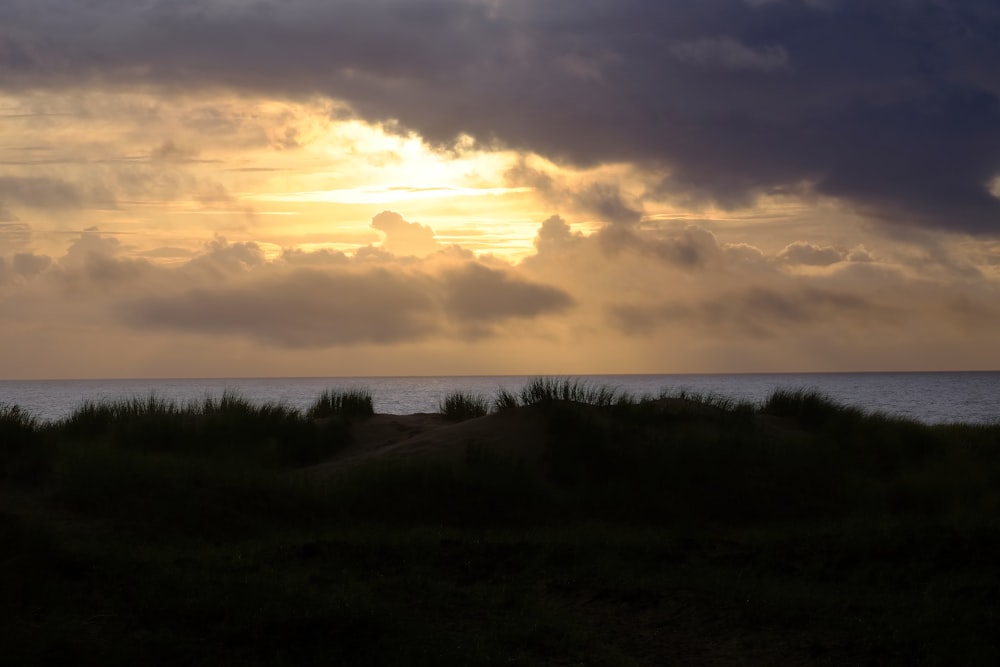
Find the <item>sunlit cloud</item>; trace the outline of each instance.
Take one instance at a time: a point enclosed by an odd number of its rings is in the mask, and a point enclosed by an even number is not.
[[[529,192],[531,188],[523,187],[510,188],[506,187],[478,188],[451,186],[410,187],[404,186],[365,186],[355,188],[308,192],[280,193],[261,195],[246,195],[242,198],[253,201],[276,202],[358,204],[387,205],[418,200],[430,200],[493,196]]]
[[[1000,367],[1000,134],[1000,60],[994,42],[1000,19],[982,3],[729,1],[658,3],[635,0],[547,3],[392,0],[287,0],[278,18],[251,3],[202,0],[180,3],[0,2],[0,345],[19,352],[0,361],[0,376],[542,372],[627,372]]]

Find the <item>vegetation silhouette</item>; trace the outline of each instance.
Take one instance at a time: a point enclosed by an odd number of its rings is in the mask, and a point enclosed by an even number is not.
[[[537,378],[517,392],[501,388],[493,398],[454,391],[441,400],[441,415],[376,416],[370,391],[330,389],[302,412],[280,404],[255,404],[231,392],[183,405],[152,396],[84,403],[66,419],[43,423],[17,406],[0,406],[0,619],[0,640],[11,664],[40,664],[83,656],[95,664],[182,661],[187,664],[494,664],[556,662],[599,664],[701,663],[788,664],[996,664],[1000,651],[993,626],[1000,604],[995,565],[1000,554],[1000,425],[929,425],[839,405],[810,390],[778,391],[759,404],[680,392],[638,397],[571,379]]]

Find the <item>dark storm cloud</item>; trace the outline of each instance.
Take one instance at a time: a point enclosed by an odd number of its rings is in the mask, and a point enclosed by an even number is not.
[[[347,102],[367,120],[393,122],[446,146],[464,132],[483,142],[534,151],[578,166],[624,160],[660,176],[659,190],[683,200],[735,206],[751,202],[758,193],[809,190],[841,199],[867,216],[897,223],[978,233],[1000,232],[1000,202],[985,187],[1000,169],[1000,7],[992,0],[842,0],[826,2],[580,0],[380,0],[223,2],[219,0],[137,3],[126,0],[8,0],[0,6],[0,86],[10,89],[77,84],[81,81],[233,87],[280,95],[327,95]]]
[[[755,50],[731,38],[730,37],[702,39],[690,42],[680,42],[671,49],[671,53],[680,60],[708,68],[718,68],[728,70],[759,70],[764,71],[788,68],[788,54],[782,46],[770,46]]]

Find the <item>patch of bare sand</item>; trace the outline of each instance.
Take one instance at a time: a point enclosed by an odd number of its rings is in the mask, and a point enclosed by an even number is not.
[[[331,460],[310,467],[305,472],[319,478],[324,478],[352,466],[378,458],[405,458],[414,457],[459,458],[465,456],[469,448],[480,448],[521,458],[536,458],[543,449],[545,441],[545,421],[540,409],[534,405],[507,410],[462,422],[450,422],[441,414],[377,415],[351,424],[352,444]]]

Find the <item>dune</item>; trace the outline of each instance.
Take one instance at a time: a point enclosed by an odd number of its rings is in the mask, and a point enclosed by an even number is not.
[[[328,461],[309,467],[306,471],[308,475],[325,478],[339,471],[376,458],[408,458],[417,457],[458,458],[466,455],[469,448],[481,448],[525,458],[537,457],[543,451],[547,428],[544,414],[540,406],[524,406],[494,413],[481,417],[458,422],[450,421],[441,414],[421,413],[406,415],[377,414],[367,418],[353,421],[351,426],[352,444]]]
[[[308,475],[323,479],[338,472],[374,459],[431,457],[439,459],[458,458],[466,455],[470,448],[479,448],[525,460],[536,460],[542,453],[552,428],[544,404],[514,407],[457,423],[438,413],[421,413],[406,415],[379,414],[351,421],[352,444],[331,459],[305,469]],[[679,418],[714,433],[722,429],[723,408],[698,401],[682,398],[663,398],[649,402],[650,409],[660,414]],[[602,427],[608,427],[614,419],[607,409],[572,401],[564,401],[559,403],[585,416],[589,422]],[[760,420],[765,427],[772,426]]]
[[[1000,434],[995,426],[922,424],[846,408],[807,392],[777,394],[762,406],[677,396],[622,402],[559,383],[495,413],[459,422],[443,414],[371,414],[371,402],[333,393],[320,402],[326,417],[228,398],[185,409],[151,400],[93,404],[65,423],[41,425],[12,409],[0,434],[0,530],[6,565],[0,569],[0,632],[10,664],[46,664],[86,654],[105,664],[131,664],[157,654],[199,664],[270,664],[276,656],[289,663],[396,664],[497,664],[499,658],[523,664],[1000,664],[996,635]]]

